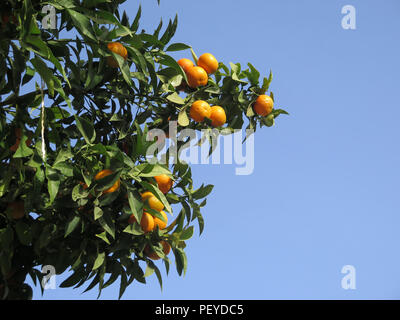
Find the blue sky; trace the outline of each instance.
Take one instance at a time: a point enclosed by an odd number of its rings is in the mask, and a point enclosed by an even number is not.
[[[234,165],[197,165],[193,167],[194,181],[214,184],[215,188],[203,210],[205,230],[199,238],[197,229],[194,237],[188,241],[187,254],[189,262],[186,277],[179,277],[173,268],[168,276],[164,274],[164,288],[161,292],[155,276],[149,277],[147,285],[133,282],[122,299],[400,299],[399,208],[400,155],[398,140],[400,135],[398,91],[400,67],[399,59],[400,3],[396,0],[377,1],[253,0],[247,2],[222,0],[210,1],[161,0],[160,7],[153,1],[141,1],[143,11],[141,28],[152,33],[162,16],[165,23],[177,13],[179,20],[178,29],[173,41],[190,44],[197,53],[210,52],[226,64],[230,62],[251,63],[266,76],[271,68],[275,76],[270,89],[274,92],[276,106],[290,111],[290,116],[279,116],[274,127],[257,131],[255,137],[255,169],[252,175],[236,176]],[[41,298],[40,289],[36,287],[33,299],[96,299],[96,290],[81,295],[82,290],[65,289],[47,290]],[[356,290],[341,289],[341,270],[344,265],[353,265],[356,270]],[[341,8],[348,4],[355,6],[357,21],[356,30],[343,30]],[[114,299],[118,297],[119,282],[103,291],[101,299]],[[128,1],[123,7],[133,20],[140,1]],[[190,52],[183,52],[177,56],[190,58]],[[63,275],[57,278],[57,286],[64,280]]]

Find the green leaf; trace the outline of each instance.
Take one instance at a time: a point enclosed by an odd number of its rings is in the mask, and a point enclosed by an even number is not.
[[[103,215],[103,210],[99,207],[95,206],[94,209],[94,220],[96,220],[102,217]]]
[[[65,10],[67,11],[71,18],[73,22],[73,23],[81,34],[82,35],[88,37],[88,38],[97,42],[98,41],[96,37],[92,26],[90,22],[90,20],[87,16],[80,13],[76,11],[69,9]]]
[[[57,155],[56,160],[55,160],[53,165],[57,165],[58,163],[63,162],[74,157],[73,152],[72,154],[71,150],[62,149],[60,150],[59,150]]]
[[[128,53],[129,52],[132,59],[134,61],[136,65],[139,69],[141,71],[146,75],[148,75],[147,68],[147,64],[146,60],[140,51],[132,46],[128,46],[127,49]]]
[[[73,174],[74,169],[73,165],[70,164],[66,162],[60,162],[54,165],[53,164],[53,169],[59,170],[61,174],[67,177],[73,177],[74,173]]]
[[[152,275],[153,274],[155,270],[154,267],[154,263],[150,262],[152,261],[147,261],[147,263],[145,271],[144,277],[148,277]]]
[[[83,274],[82,270],[73,271],[75,272],[60,284],[60,288],[72,287],[73,286],[77,284],[82,279],[83,275]]]
[[[139,22],[141,15],[141,6],[140,4],[137,12],[137,13],[133,22],[131,26],[131,30],[134,32],[136,32],[138,30]]]
[[[49,91],[50,96],[54,97],[54,84],[53,73],[47,66],[41,58],[37,56],[34,57],[36,58],[31,59],[31,62],[35,69],[40,75],[41,77],[45,82]]]
[[[167,100],[171,101],[172,102],[180,105],[184,105],[185,103],[184,99],[181,97],[175,92],[173,93],[172,94],[167,96]]]
[[[189,227],[183,230],[180,234],[180,235],[179,239],[184,241],[185,240],[186,240],[190,239],[193,235],[194,231],[194,227],[192,226]]]
[[[156,164],[145,163],[138,165],[133,169],[131,170],[129,174],[138,177],[154,177],[163,174],[165,174],[172,178],[172,175],[169,169],[159,164]]]
[[[204,229],[204,219],[199,210],[198,211],[197,213],[196,210],[194,210],[196,219],[197,219],[199,227],[199,235],[201,235]]]
[[[131,74],[128,63],[126,62],[124,58],[117,54],[113,52],[111,52],[111,54],[117,62],[122,73],[124,79],[128,86],[132,86],[133,85],[131,77]]]
[[[170,20],[168,25],[163,35],[160,39],[160,40],[163,44],[167,44],[171,39],[175,33],[177,28],[178,18],[176,14],[173,22]]]
[[[159,62],[162,65],[168,66],[174,69],[183,75],[184,71],[183,73],[182,69],[175,59],[172,58],[172,57],[165,54],[164,54],[160,56],[162,57],[161,58]]]
[[[253,103],[250,103],[247,108],[246,115],[247,117],[251,117],[255,115],[253,108]]]
[[[250,72],[246,71],[245,73],[250,81],[251,85],[255,86],[256,85],[257,85],[259,80],[260,74],[258,70],[250,63],[248,63],[249,69],[250,67]]]
[[[29,35],[25,40],[27,42],[21,42],[21,46],[25,47],[26,49],[34,52],[40,55],[54,64],[58,71],[62,74],[65,81],[70,87],[70,83],[64,69],[61,64],[50,49],[42,39],[38,36]],[[56,89],[68,104],[71,108],[70,100],[65,94],[61,87]],[[58,80],[54,75],[53,77],[54,81]]]
[[[290,114],[286,111],[282,109],[274,109],[272,112],[273,115],[275,119],[281,114],[289,115]]]
[[[93,124],[86,119],[78,116],[74,115],[76,121],[76,125],[78,129],[84,138],[87,144],[91,144],[95,141],[96,137],[96,132],[95,132]]]
[[[200,199],[205,197],[212,192],[212,191],[214,187],[213,185],[209,185],[205,186],[201,186],[199,189],[192,193],[193,200],[194,199]]]
[[[142,213],[143,215],[142,208],[143,204],[134,197],[133,193],[130,191],[128,191],[128,198],[129,206],[137,222],[140,223],[140,222],[142,218]],[[128,229],[131,230],[132,230],[132,228]]]
[[[19,144],[18,148],[15,153],[14,152],[13,158],[22,158],[30,156],[33,154],[33,150],[26,145],[26,142],[28,138],[24,135],[23,135]]]
[[[128,281],[127,276],[125,272],[121,272],[121,279],[119,295],[119,298],[120,300],[125,291],[128,285]]]
[[[176,266],[178,274],[181,276],[183,272],[184,276],[186,274],[187,266],[187,258],[185,253],[182,248],[177,248],[173,250],[175,257]]]
[[[196,65],[198,61],[198,58],[193,49],[191,48],[190,48],[193,59],[195,63]]]
[[[190,123],[190,121],[186,112],[186,108],[185,108],[179,112],[178,117],[178,123],[179,125],[184,127],[189,125]]]
[[[81,217],[77,216],[74,216],[67,224],[65,232],[64,238],[66,237],[76,229],[79,224],[81,220]]]
[[[107,233],[105,232],[103,232],[99,234],[96,234],[96,238],[97,237],[101,239],[107,243],[108,244],[110,244],[110,242],[107,237]]]
[[[183,43],[175,43],[168,46],[169,47],[165,50],[168,51],[179,51],[189,49],[191,49],[191,46],[187,45]]]
[[[50,167],[46,167],[46,177],[48,181],[48,189],[50,196],[50,205],[54,200],[57,195],[61,181],[61,177],[58,171]]]
[[[103,252],[98,254],[93,266],[92,270],[96,270],[97,269],[104,263],[105,259],[105,252]]]
[[[145,234],[138,223],[133,223],[135,224],[130,224],[122,231],[125,233],[131,234],[134,235],[140,235]]]
[[[107,233],[111,235],[114,240],[115,238],[115,225],[111,218],[109,214],[104,213],[103,216],[98,219],[98,220],[100,224]]]
[[[272,83],[273,75],[271,70],[268,78],[265,77],[263,80],[263,84],[260,91],[260,94],[263,94],[268,91],[271,81]]]

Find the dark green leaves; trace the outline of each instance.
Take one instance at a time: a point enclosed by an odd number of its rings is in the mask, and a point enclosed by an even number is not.
[[[80,13],[71,9],[67,9],[66,11],[67,11],[76,27],[81,34],[81,35],[97,42],[98,41],[92,26],[90,22],[90,20],[87,16]]]
[[[115,224],[111,217],[108,213],[104,213],[103,216],[98,219],[98,221],[102,228],[114,239],[115,239]]]
[[[78,226],[81,220],[82,219],[78,216],[74,216],[67,224],[64,237],[66,237],[75,230]]]
[[[95,142],[96,136],[96,132],[95,132],[93,124],[87,119],[74,115],[76,122],[77,127],[84,138],[87,144],[91,144]]]

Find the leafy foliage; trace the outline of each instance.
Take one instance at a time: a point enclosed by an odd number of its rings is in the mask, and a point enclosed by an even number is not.
[[[29,0],[9,0],[1,4],[0,57],[0,294],[6,287],[22,296],[23,283],[28,273],[36,284],[43,276],[37,268],[42,265],[54,265],[58,275],[70,269],[73,273],[59,286],[77,288],[89,282],[85,292],[97,286],[100,292],[120,278],[120,297],[134,280],[144,284],[147,277],[155,273],[162,286],[161,274],[156,264],[143,253],[147,244],[163,258],[165,267],[169,271],[170,261],[158,243],[164,239],[172,246],[177,272],[181,275],[187,271],[187,258],[184,250],[186,241],[193,237],[195,221],[201,234],[204,228],[204,220],[200,211],[206,204],[205,198],[211,193],[213,186],[206,184],[195,190],[190,165],[181,162],[171,165],[151,164],[146,161],[146,149],[155,142],[146,140],[148,130],[156,128],[168,131],[169,120],[178,120],[178,132],[184,128],[209,129],[209,122],[196,123],[189,120],[188,111],[193,101],[201,99],[228,109],[226,130],[242,129],[247,118],[248,128],[255,129],[259,126],[271,126],[278,115],[287,113],[280,109],[274,110],[268,118],[255,115],[251,107],[257,96],[268,91],[273,74],[260,80],[260,73],[250,63],[245,70],[240,64],[221,64],[214,78],[210,77],[207,85],[196,89],[185,87],[186,74],[169,53],[189,49],[195,54],[190,46],[182,43],[170,43],[177,28],[177,18],[171,20],[163,32],[161,23],[153,33],[139,32],[140,7],[132,22],[125,12],[121,14],[118,8],[125,1]],[[146,190],[152,191],[174,218],[166,229],[144,233],[138,223],[127,224],[132,213],[139,222],[143,212],[143,203],[139,194]],[[44,29],[42,23],[46,13],[41,12],[45,5],[54,6],[57,14],[57,29]],[[158,189],[153,177],[166,173],[175,180],[173,190],[165,195]],[[107,42],[118,41],[126,47],[129,55],[127,60],[107,49]],[[8,204],[23,200],[25,217],[14,220]],[[104,169],[111,169],[114,173],[101,180],[94,180],[95,174]],[[104,194],[119,178],[122,186],[115,192]],[[106,62],[110,55],[117,61],[119,68],[111,68]],[[34,83],[36,90],[26,93],[26,86],[32,88]],[[14,152],[11,148],[19,138],[19,144]],[[184,90],[186,95],[179,94],[179,90]],[[142,262],[146,264],[146,269],[142,270]],[[46,107],[42,107],[43,96]],[[46,85],[41,89],[41,81]]]

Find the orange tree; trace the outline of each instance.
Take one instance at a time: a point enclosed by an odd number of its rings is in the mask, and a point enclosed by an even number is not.
[[[118,9],[123,1],[93,0],[89,1],[67,0],[8,0],[1,3],[0,55],[0,296],[4,299],[30,299],[33,290],[25,283],[28,275],[43,291],[41,266],[53,265],[58,275],[71,270],[71,274],[59,287],[79,287],[87,283],[86,291],[98,286],[100,291],[120,279],[120,297],[134,280],[145,284],[147,275],[155,274],[162,286],[161,272],[154,260],[162,260],[168,273],[172,251],[178,275],[184,274],[188,266],[184,243],[191,238],[196,224],[202,234],[204,223],[201,211],[213,186],[204,184],[194,189],[190,165],[180,162],[164,164],[147,162],[146,150],[157,141],[148,141],[147,131],[156,128],[168,131],[169,121],[177,120],[179,133],[183,128],[225,130],[271,126],[278,115],[287,112],[272,107],[274,96],[269,90],[272,74],[263,78],[252,64],[243,69],[239,63],[226,65],[217,61],[213,55],[204,55],[199,64],[192,48],[184,43],[170,43],[177,27],[177,18],[170,20],[163,32],[162,22],[153,33],[139,32],[140,8],[132,20]],[[191,50],[194,66],[185,65],[185,69],[169,54],[182,50]],[[55,11],[57,24],[52,30],[44,19],[48,12],[42,8],[50,5]],[[204,101],[203,107],[193,119],[196,109],[190,107],[199,100]],[[266,95],[260,105],[256,110],[254,104],[257,98]]]

